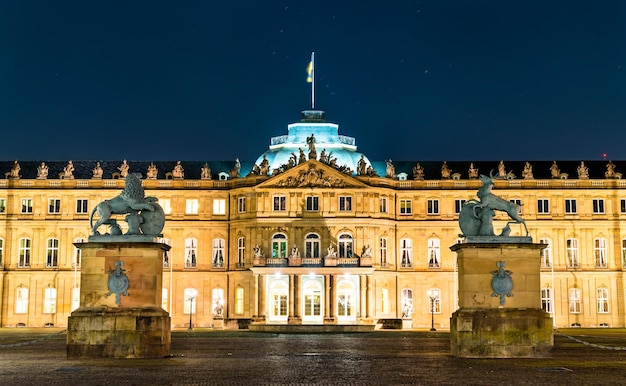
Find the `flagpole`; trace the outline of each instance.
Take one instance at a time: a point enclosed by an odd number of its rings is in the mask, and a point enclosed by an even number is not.
[[[312,83],[311,97],[311,102],[313,111],[315,108],[315,70],[314,57],[314,53],[313,51],[311,55],[312,71],[312,75],[311,73],[312,80],[311,85]]]

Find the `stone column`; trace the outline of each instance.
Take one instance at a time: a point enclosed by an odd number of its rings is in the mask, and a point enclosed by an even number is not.
[[[327,274],[325,276],[325,303],[324,320],[330,322],[331,318],[330,308],[331,304],[331,289],[330,291],[331,283],[331,275]]]

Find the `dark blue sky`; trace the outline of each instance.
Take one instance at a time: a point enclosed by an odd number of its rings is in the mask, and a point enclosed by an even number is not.
[[[41,160],[93,159],[165,160],[253,160],[267,148],[270,137],[287,133],[287,124],[299,120],[300,110],[310,108],[310,90],[305,71],[312,50],[316,52],[316,107],[326,110],[327,120],[340,124],[340,133],[356,137],[358,148],[373,160],[590,160],[601,159],[604,152],[612,159],[626,159],[626,1],[442,1],[160,1],[0,1],[0,159]]]

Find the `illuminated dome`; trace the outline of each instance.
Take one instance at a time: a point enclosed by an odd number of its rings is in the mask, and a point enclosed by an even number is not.
[[[324,110],[306,110],[302,112],[301,122],[288,124],[288,134],[271,138],[269,150],[258,157],[255,163],[260,165],[265,155],[269,164],[269,170],[271,174],[282,166],[288,164],[292,153],[298,160],[301,148],[308,160],[309,148],[307,141],[307,137],[314,137],[318,160],[323,153],[330,159],[336,158],[336,167],[348,166],[352,171],[352,175],[356,174],[357,164],[363,155],[367,167],[371,165],[370,160],[356,149],[355,138],[338,134],[338,125],[326,122]]]

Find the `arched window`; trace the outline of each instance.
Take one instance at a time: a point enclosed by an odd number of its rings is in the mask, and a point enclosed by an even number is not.
[[[31,247],[31,239],[27,238],[22,238],[19,240],[18,253],[19,257],[18,262],[18,267],[22,268],[26,268],[30,267]]]
[[[275,233],[272,238],[272,258],[287,258],[287,242],[288,240],[286,235],[282,233]]]
[[[440,240],[435,238],[428,239],[428,268],[440,268]]]
[[[212,254],[213,258],[212,261],[213,267],[218,268],[224,268],[224,248],[225,244],[224,239],[218,238],[213,239],[212,246],[213,249]]]
[[[595,268],[608,268],[606,239],[602,238],[596,238],[594,241],[594,246]]]
[[[407,238],[400,239],[401,266],[402,267],[406,268],[408,267],[412,267],[412,240]]]
[[[547,238],[543,238],[539,240],[540,245],[541,244],[545,244],[546,246],[541,252],[541,268],[551,268],[552,266],[552,251],[551,240]]]
[[[609,292],[607,288],[598,288],[597,291],[597,312],[600,313],[609,313]]]
[[[186,238],[185,241],[185,268],[195,268],[197,265],[197,249],[198,243],[197,239],[193,238]]]
[[[59,245],[59,239],[53,238],[47,239],[46,268],[54,268],[58,267]]]
[[[412,317],[413,307],[413,291],[410,289],[406,288],[402,290],[402,318],[405,319],[409,319]]]
[[[581,310],[582,298],[582,291],[578,288],[570,288],[569,293],[569,312],[573,314],[578,314],[582,312]]]
[[[338,242],[338,249],[339,247],[338,256],[340,258],[349,258],[353,257],[353,243],[352,234],[344,233],[339,235]]]
[[[56,313],[56,306],[57,292],[56,288],[53,288],[49,287],[44,290],[44,306],[43,313],[46,314],[52,314]]]
[[[310,233],[305,236],[305,258],[320,258],[320,253],[321,247],[320,236],[314,233]]]

